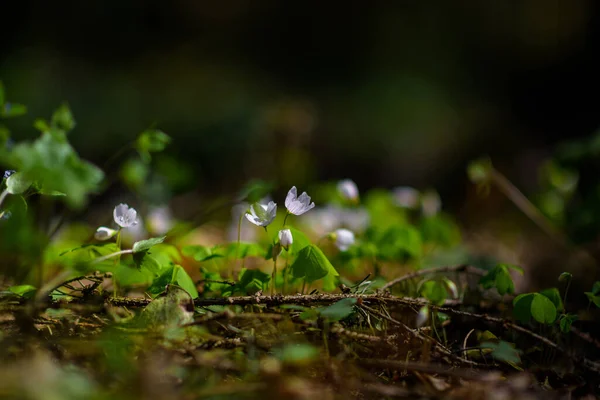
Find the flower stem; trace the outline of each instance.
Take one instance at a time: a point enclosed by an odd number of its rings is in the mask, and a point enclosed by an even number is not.
[[[95,259],[91,262],[92,265],[97,264],[108,259],[115,257],[119,257],[122,255],[127,254],[131,254],[133,253],[133,249],[125,249],[127,250],[123,250],[106,255]]]
[[[242,213],[238,221],[237,233],[237,237],[236,258],[236,264],[239,257],[239,253],[241,242],[241,226],[243,221],[244,215],[244,213]],[[232,266],[229,271],[229,278],[233,278],[234,270],[233,266]],[[242,264],[242,269],[243,267],[243,262]]]
[[[8,189],[5,189],[0,195],[0,206],[1,206],[5,199],[8,195],[9,194]]]
[[[285,227],[287,219],[290,214],[289,211],[288,211],[285,216],[284,219],[282,227]]]
[[[277,270],[277,258],[275,257],[274,256],[273,261],[274,266],[273,269],[271,283],[271,296],[275,295],[274,294],[275,288],[275,282]]]

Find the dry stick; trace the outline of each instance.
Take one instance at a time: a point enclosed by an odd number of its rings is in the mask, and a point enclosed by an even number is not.
[[[484,314],[477,314],[445,307],[429,306],[433,309],[440,311],[482,320],[499,324],[503,326],[507,329],[511,329],[520,332],[529,336],[564,354],[576,362],[581,363],[590,370],[596,372],[600,372],[600,363],[590,360],[585,357],[582,357],[571,354],[568,351],[549,339],[521,326],[507,320],[501,318],[489,316]]]
[[[440,365],[419,363],[419,362],[402,361],[375,359],[361,359],[358,365],[363,366],[409,370],[415,372],[420,372],[428,374],[435,374],[469,380],[490,380],[490,375],[488,374],[475,373],[472,369],[467,370],[463,369],[450,369],[444,368]]]
[[[362,301],[373,302],[379,304],[394,305],[408,307],[419,307],[430,304],[426,299],[402,297],[395,297],[378,294],[367,294],[363,295],[353,294],[317,294],[313,295],[263,296],[246,296],[215,298],[194,299],[195,306],[202,307],[218,305],[254,305],[261,304],[272,307],[287,304],[307,305],[314,304],[326,304],[333,303],[346,298],[351,298],[362,299]],[[114,298],[106,296],[105,301],[111,305],[131,307],[143,307],[149,304],[152,300],[146,299],[120,297]],[[463,302],[456,300],[446,300],[444,305],[449,307],[461,305]]]
[[[421,340],[426,341],[431,341],[435,348],[443,354],[459,362],[473,366],[482,367],[488,367],[490,366],[471,361],[455,355],[439,343],[433,339],[427,337],[423,335],[419,332],[412,329],[403,323],[376,310],[363,304],[359,306],[367,311],[396,325],[401,327],[415,337]]]
[[[381,292],[401,282],[425,275],[442,273],[459,272],[463,272],[476,275],[484,276],[487,272],[479,268],[467,265],[456,265],[458,266],[453,266],[437,267],[420,270],[415,272],[404,275],[389,282],[382,286],[379,290]]]

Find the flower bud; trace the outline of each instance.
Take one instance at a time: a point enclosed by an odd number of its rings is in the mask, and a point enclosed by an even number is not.
[[[280,245],[288,252],[289,248],[293,243],[293,237],[290,229],[281,229],[278,234]]]
[[[94,235],[95,239],[102,241],[107,240],[111,238],[117,234],[117,231],[109,228],[101,226],[96,231]]]

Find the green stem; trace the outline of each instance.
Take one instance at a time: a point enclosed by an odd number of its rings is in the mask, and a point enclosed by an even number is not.
[[[282,295],[285,295],[286,293],[286,286],[288,269],[289,259],[289,253],[286,257],[286,261],[285,266],[282,272],[283,276],[283,280]]]
[[[8,195],[9,194],[8,189],[5,189],[0,195],[0,206],[1,206],[5,199]]]
[[[289,211],[288,211],[285,216],[284,219],[282,227],[285,227],[287,219],[290,214]]]
[[[275,282],[277,270],[277,258],[275,257],[274,256],[273,261],[274,266],[273,269],[271,283],[271,296],[275,295],[274,294],[275,288]]]
[[[106,255],[95,259],[91,262],[92,265],[97,264],[108,259],[115,257],[119,257],[122,255],[127,254],[131,254],[133,253],[133,249],[126,249],[128,250],[123,250]]]
[[[306,284],[306,280],[303,280],[302,288],[301,290],[301,294],[304,295]]]

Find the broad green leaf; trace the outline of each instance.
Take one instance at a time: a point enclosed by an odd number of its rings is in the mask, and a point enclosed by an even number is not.
[[[508,270],[505,266],[499,266],[499,270],[496,276],[495,283],[499,294],[501,295],[514,293],[515,289],[513,281]]]
[[[422,255],[422,242],[420,232],[414,227],[407,225],[395,225],[386,230],[377,243],[379,250],[380,257],[391,260],[399,260],[403,261],[412,258],[420,258]]]
[[[592,289],[592,293],[595,295],[596,295],[600,294],[600,281],[596,281],[593,285]]]
[[[451,247],[457,244],[460,242],[461,236],[460,230],[456,223],[446,215],[438,214],[433,216],[422,218],[419,225],[420,230],[423,242],[437,244],[435,245]]]
[[[513,313],[516,319],[521,322],[526,323],[530,321],[532,315],[531,312],[531,305],[534,297],[534,293],[529,293],[518,295],[513,301]]]
[[[315,360],[319,357],[319,350],[315,347],[311,345],[307,344],[291,344],[285,346],[282,350],[275,353],[281,361],[287,364],[300,365],[305,365]]]
[[[498,265],[517,272],[521,275],[525,274],[523,268],[512,264],[503,263]]]
[[[34,128],[41,132],[46,132],[50,130],[51,128],[47,121],[41,118],[36,118],[33,125]]]
[[[319,248],[315,245],[308,245],[299,252],[297,257],[291,267],[292,274],[294,278],[303,278],[308,282],[312,282],[324,277],[333,270],[335,270],[327,258]]]
[[[158,261],[151,255],[146,251],[133,254],[133,258],[134,262],[139,269],[145,269],[151,272],[157,276],[159,275],[162,268]]]
[[[155,299],[144,309],[140,315],[141,321],[150,328],[173,328],[193,321],[193,313],[194,309],[192,301],[189,294],[186,289],[172,285],[168,287],[166,294]]]
[[[195,284],[184,269],[178,265],[173,265],[163,269],[161,274],[157,277],[156,277],[147,291],[154,297],[155,297],[164,292],[168,284],[175,284],[179,286],[189,293],[192,298],[198,297],[198,293]]]
[[[249,294],[253,294],[260,290],[264,290],[266,288],[266,284],[270,281],[271,277],[270,275],[261,271],[257,269],[242,269],[235,290],[245,292]]]
[[[517,364],[521,362],[519,351],[515,349],[512,345],[504,341],[501,340],[497,342],[487,342],[481,343],[481,347],[485,349],[492,349],[492,356],[496,359],[511,364]]]
[[[100,169],[89,163],[80,159],[78,155],[66,140],[62,131],[43,133],[39,138],[32,142],[23,142],[16,144],[10,152],[0,150],[0,154],[10,166],[22,173],[24,178],[37,182],[43,192],[59,191],[66,194],[65,200],[71,207],[80,208],[84,203],[87,195],[97,190],[104,175]]]
[[[556,319],[557,314],[557,310],[555,306],[550,299],[538,293],[533,293],[533,299],[531,305],[531,314],[535,320],[541,323],[549,324],[553,323]]]
[[[11,292],[17,295],[26,299],[32,298],[35,294],[37,290],[37,288],[31,285],[18,285],[16,286],[11,286],[7,289]]]
[[[66,132],[72,131],[76,124],[68,104],[64,103],[52,114],[51,120],[51,126],[62,130]]]
[[[219,247],[212,247],[196,245],[190,245],[183,247],[182,252],[185,256],[192,257],[197,261],[201,262],[209,260],[215,258],[221,258],[225,256],[221,253],[219,253]]]
[[[444,284],[440,282],[432,280],[430,280],[423,283],[420,291],[421,295],[427,299],[434,304],[442,305],[448,297],[448,293],[446,288]]]
[[[122,180],[130,189],[135,190],[139,190],[145,182],[150,172],[149,166],[147,164],[136,158],[131,158],[125,162],[121,168],[120,172],[120,176]]]
[[[357,298],[345,298],[321,310],[320,313],[321,317],[333,322],[342,320],[348,317],[356,311],[354,307],[357,301]]]
[[[139,241],[134,243],[132,249],[134,253],[137,253],[149,250],[152,246],[162,243],[165,240],[166,236],[162,236],[162,237],[151,238],[146,240]]]
[[[9,177],[6,181],[7,191],[12,194],[21,194],[25,192],[31,186],[33,181],[24,176],[24,174],[20,172],[16,172]]]
[[[547,289],[540,291],[540,294],[546,297],[550,300],[551,300],[554,305],[555,306],[557,311],[562,311],[564,308],[561,296],[558,289],[556,288],[549,288],[551,289]]]

